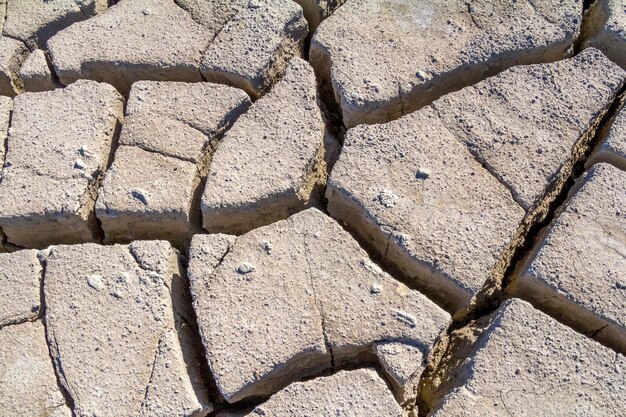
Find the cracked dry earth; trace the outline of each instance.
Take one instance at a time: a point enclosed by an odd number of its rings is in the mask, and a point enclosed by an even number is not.
[[[626,416],[626,0],[0,0],[0,244],[0,417],[30,417],[459,416]]]

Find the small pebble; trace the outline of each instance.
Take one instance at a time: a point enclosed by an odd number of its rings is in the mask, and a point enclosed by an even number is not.
[[[256,269],[255,268],[252,264],[245,262],[238,266],[237,271],[240,274],[246,274],[254,271]]]
[[[98,291],[101,291],[105,286],[101,276],[97,275],[92,275],[87,278],[87,282],[90,287]]]

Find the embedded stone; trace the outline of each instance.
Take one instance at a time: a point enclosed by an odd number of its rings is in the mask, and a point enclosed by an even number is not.
[[[459,0],[444,2],[393,2],[378,0],[357,0],[347,2],[322,23],[314,35],[311,44],[310,59],[328,92],[334,96],[343,114],[343,121],[348,128],[363,123],[377,123],[389,121],[414,111],[443,95],[479,81],[502,70],[515,65],[555,61],[570,55],[579,32],[583,6],[582,1],[527,3],[520,4],[495,0],[469,3]]]
[[[19,75],[24,85],[24,90],[31,92],[36,92],[53,90],[56,88],[62,87],[55,79],[50,68],[44,51],[40,49],[36,49],[28,55],[20,70]]]
[[[46,323],[51,352],[61,383],[72,399],[76,416],[106,415],[175,416],[205,415],[212,410],[203,389],[194,386],[188,373],[185,358],[177,337],[177,292],[182,286],[177,253],[165,241],[141,241],[125,246],[101,246],[93,244],[51,247],[48,251],[45,277]],[[99,290],[88,284],[88,278],[97,275],[102,286]]]
[[[317,102],[315,78],[312,70],[306,61],[294,57],[289,66],[284,77],[266,96],[255,102],[252,106],[225,135],[212,158],[201,203],[204,228],[211,232],[240,233],[284,218],[313,204],[315,185],[325,177],[324,146],[324,123]]]
[[[93,213],[94,199],[101,173],[108,165],[112,143],[122,117],[123,107],[122,97],[110,85],[84,80],[62,89],[46,92],[20,94],[14,100],[12,122],[7,141],[7,150],[0,188],[0,224],[10,243],[29,248],[42,248],[55,243],[77,243],[97,240],[97,230]]]
[[[24,44],[17,40],[0,35],[0,96],[6,96],[13,97],[23,91],[23,84],[18,74],[21,66],[25,59],[28,50]]]
[[[218,389],[228,402],[270,395],[294,381],[323,372],[335,366],[357,365],[378,360],[377,347],[385,342],[394,342],[418,347],[423,358],[449,320],[450,316],[421,294],[406,287],[376,267],[350,235],[331,219],[316,209],[308,209],[289,218],[255,230],[238,237],[223,235],[195,235],[192,241],[189,258],[189,273],[192,297],[207,358]],[[426,363],[417,357],[417,363],[409,363],[408,374],[420,374]],[[241,274],[240,267],[245,264],[254,266]],[[380,291],[373,293],[369,290],[375,284]],[[268,241],[272,251],[266,251]]]
[[[64,417],[71,417],[72,413],[66,404],[62,393],[59,389],[46,342],[45,330],[40,320],[0,328],[0,387],[0,416],[5,417],[19,416]]]
[[[626,172],[626,111],[622,108],[613,121],[606,136],[596,147],[594,151],[589,158],[587,162],[587,168],[595,164],[602,162],[611,164],[620,169]]]
[[[507,302],[496,311],[487,327],[475,343],[469,358],[463,361],[459,369],[453,371],[458,377],[451,392],[443,397],[438,404],[432,404],[430,417],[479,415],[484,416],[523,415],[528,413],[531,406],[533,416],[576,415],[620,415],[626,400],[626,359],[621,355],[589,339],[534,309],[528,303],[514,299]]]
[[[173,0],[134,0],[120,2],[103,13],[82,22],[76,23],[53,36],[47,44],[53,65],[61,82],[66,85],[80,79],[89,79],[106,82],[114,86],[122,93],[127,93],[134,82],[140,80],[202,81],[199,69],[202,56],[211,38],[211,34],[201,25],[195,22],[188,13],[175,4]]]
[[[330,176],[326,193],[329,213],[346,224],[372,246],[387,261],[405,273],[407,277],[452,312],[466,308],[477,295],[489,277],[501,276],[518,238],[517,229],[526,212],[513,200],[510,192],[475,159],[466,148],[450,131],[430,107],[385,124],[359,126],[347,132],[341,155]]]
[[[308,33],[308,27],[301,8],[291,0],[250,0],[247,4],[226,24],[208,47],[203,59],[201,71],[205,78],[210,81],[231,85],[242,89],[252,96],[257,98],[276,82],[284,71],[292,57],[302,56],[303,42]]]
[[[556,219],[533,249],[512,285],[511,290],[516,296],[532,302],[535,306],[584,333],[626,355],[626,320],[623,309],[626,298],[626,213],[624,209],[626,205],[626,173],[606,163],[593,166],[577,186],[577,191],[561,209]]]
[[[32,48],[38,47],[44,48],[48,39],[57,32],[66,28],[76,22],[85,20],[98,13],[105,11],[107,7],[107,0],[9,0],[7,3],[6,20],[2,29],[3,34],[12,38],[21,40]]]
[[[13,253],[0,254],[0,286],[2,290],[0,294],[0,328],[7,325],[21,323],[34,320],[41,314],[41,289],[42,269],[35,250],[24,250]]]

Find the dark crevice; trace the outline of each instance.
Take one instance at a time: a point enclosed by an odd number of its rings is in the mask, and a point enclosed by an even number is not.
[[[113,134],[111,145],[104,169],[100,170],[97,174],[93,183],[89,185],[90,189],[91,197],[94,203],[89,214],[89,221],[94,240],[101,244],[104,244],[106,237],[101,221],[96,215],[95,204],[102,182],[106,173],[110,168],[114,160],[115,153],[119,146],[119,140],[122,128],[123,118],[127,105],[126,100],[123,100],[123,106],[122,119],[117,121]]]
[[[584,0],[581,18],[580,32],[574,42],[574,54],[577,54],[581,52],[586,41],[593,37],[604,23],[604,22],[595,21],[600,17],[598,13],[597,7],[601,7],[593,0]]]
[[[208,394],[208,399],[214,406],[226,402],[220,394],[214,377],[211,371],[206,354],[205,348],[202,340],[196,312],[193,306],[191,290],[189,280],[184,280],[185,286],[183,299],[191,303],[189,310],[190,317],[186,318],[179,314],[178,316],[190,329],[193,336],[191,350],[199,367],[199,375],[201,376],[203,385],[201,388]],[[187,271],[189,266],[188,257],[183,256],[181,252],[180,259],[181,265],[181,276],[188,277]],[[230,245],[218,263],[218,268],[230,251]]]

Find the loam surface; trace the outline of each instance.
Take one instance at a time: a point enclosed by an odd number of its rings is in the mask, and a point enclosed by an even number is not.
[[[626,416],[626,280],[626,4],[619,0],[0,0],[0,417],[276,417]]]

